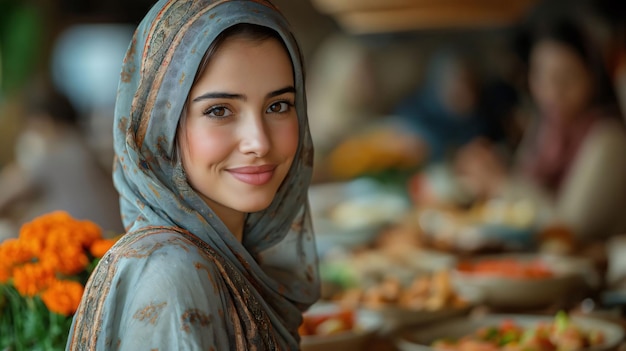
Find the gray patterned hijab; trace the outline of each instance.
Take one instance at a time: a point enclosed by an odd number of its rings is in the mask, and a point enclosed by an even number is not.
[[[118,275],[125,263],[124,258],[115,261],[116,253],[120,256],[133,245],[133,233],[151,231],[186,232],[197,245],[203,247],[223,265],[227,273],[241,278],[234,291],[221,291],[210,304],[222,304],[236,294],[252,292],[274,327],[280,329],[277,333],[288,340],[277,341],[279,345],[297,345],[298,338],[296,329],[301,321],[301,311],[316,301],[319,295],[319,286],[315,245],[308,208],[307,191],[312,171],[313,149],[307,120],[303,63],[298,46],[284,17],[270,2],[259,0],[160,0],[148,13],[137,29],[124,59],[115,112],[114,138],[116,154],[114,180],[121,197],[122,219],[129,234],[114,247],[101,265],[94,274],[93,282],[88,286],[81,305],[87,305],[90,294],[97,294],[90,303],[107,305],[108,298],[97,289],[98,284],[106,284],[104,274],[97,272],[108,269]],[[292,166],[269,208],[257,213],[248,214],[245,221],[243,243],[239,242],[188,183],[176,152],[175,137],[179,120],[196,74],[207,48],[226,29],[241,22],[269,27],[279,34],[288,50],[293,66],[296,95],[295,105],[299,123],[299,145]],[[80,307],[74,322],[76,331],[76,324],[94,319],[96,324],[101,316],[85,317],[86,307]]]

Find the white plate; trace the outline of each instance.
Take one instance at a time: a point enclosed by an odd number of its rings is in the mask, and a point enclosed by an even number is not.
[[[382,330],[386,334],[410,326],[421,326],[442,321],[452,318],[470,314],[469,313],[475,305],[469,305],[457,308],[446,308],[435,310],[413,310],[396,307],[386,307],[378,309],[370,309],[373,311],[379,312],[387,322]]]
[[[362,350],[364,346],[383,326],[383,319],[381,315],[375,311],[363,310],[356,310],[356,324],[354,330],[342,332],[333,335],[323,336],[303,336],[301,342],[301,351],[330,351],[334,350],[349,351],[358,351]],[[309,314],[325,314],[330,313],[339,309],[337,304],[324,302],[313,305],[306,313]]]
[[[386,322],[385,326],[383,329],[385,333],[391,333],[404,328],[414,326],[420,326],[435,323],[457,317],[467,316],[473,309],[484,301],[484,297],[481,291],[466,288],[461,296],[466,301],[466,305],[459,307],[455,307],[449,306],[438,309],[432,310],[425,309],[421,310],[412,310],[408,308],[397,307],[391,306],[373,310],[381,313]]]
[[[428,328],[423,328],[405,331],[394,340],[396,345],[400,351],[431,351],[435,350],[429,345],[434,341],[441,338],[459,338],[474,332],[481,327],[494,326],[498,325],[506,320],[513,320],[522,327],[529,327],[539,323],[552,321],[555,317],[549,316],[511,315],[489,315],[486,316],[468,319],[456,319],[438,324]],[[605,343],[599,347],[585,349],[600,351],[615,349],[624,338],[624,331],[621,326],[604,320],[571,316],[570,321],[584,330],[598,330],[604,333],[605,339]]]

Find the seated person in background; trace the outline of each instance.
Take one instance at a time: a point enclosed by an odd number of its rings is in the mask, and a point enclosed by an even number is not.
[[[118,195],[114,188],[111,177],[102,169],[83,138],[79,125],[77,113],[67,98],[58,92],[48,88],[37,87],[30,90],[30,95],[26,97],[26,112],[23,130],[17,141],[15,161],[8,164],[0,170],[0,218],[3,222],[4,228],[9,227],[16,237],[20,226],[38,216],[56,210],[62,210],[79,219],[91,220],[100,226],[105,231],[115,235],[123,232],[120,214]],[[12,233],[3,233],[6,237]]]
[[[535,117],[526,133],[510,170],[487,141],[474,142],[459,153],[456,162],[456,170],[464,183],[476,196],[484,198],[530,198],[538,204],[545,204],[552,212],[550,223],[556,221],[570,229],[575,242],[580,243],[605,238],[609,235],[623,232],[626,228],[626,218],[623,214],[626,203],[626,136],[615,95],[599,56],[600,50],[592,48],[583,31],[569,20],[560,20],[537,26],[529,35],[527,52],[529,90],[536,109]]]
[[[426,71],[425,81],[416,91],[399,103],[390,122],[394,125],[418,138],[427,148],[427,163],[439,163],[448,160],[461,147],[479,137],[484,137],[496,142],[505,141],[505,135],[503,121],[511,112],[516,100],[515,90],[503,84],[488,82],[469,52],[458,48],[446,48],[437,52],[431,59]]]
[[[411,94],[399,103],[392,116],[381,121],[377,121],[358,131],[342,143],[331,153],[330,162],[334,174],[344,178],[353,177],[363,173],[374,172],[394,167],[407,169],[446,163],[454,154],[458,148],[479,137],[484,137],[495,142],[505,141],[507,137],[501,120],[509,116],[516,101],[516,95],[513,89],[503,84],[496,85],[486,81],[467,51],[455,48],[440,49],[431,59],[426,70],[425,81]]]

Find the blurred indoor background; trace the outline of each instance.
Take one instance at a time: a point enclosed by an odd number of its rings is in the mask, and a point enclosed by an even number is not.
[[[626,0],[271,0],[286,14],[300,43],[306,64],[308,111],[315,152],[314,177],[309,196],[319,255],[324,299],[342,299],[366,306],[369,302],[429,313],[447,311],[449,292],[459,287],[447,272],[460,272],[455,261],[504,253],[503,262],[485,260],[495,272],[493,288],[512,311],[535,309],[550,313],[563,310],[613,309],[624,327],[626,307],[626,126]],[[94,220],[111,236],[123,233],[117,194],[112,183],[112,127],[116,91],[122,60],[135,27],[156,0],[0,0],[0,241],[18,235],[20,226],[38,215],[63,209],[76,218]],[[571,268],[535,285],[534,276],[517,276],[525,260],[512,260],[505,254],[522,252],[586,259],[594,269]],[[389,298],[386,277],[391,277],[394,291],[420,294],[409,307]],[[499,307],[494,301],[469,300],[468,306]],[[511,276],[531,285],[512,284],[505,279]],[[577,285],[560,284],[573,275]],[[442,272],[424,281],[425,272]],[[461,280],[460,287],[470,287],[470,280]],[[374,344],[367,350],[388,350]],[[393,277],[402,276],[409,289]]]
[[[302,47],[307,68],[309,117],[316,149],[315,183],[343,181],[373,174],[384,181],[406,181],[429,163],[448,157],[450,145],[434,146],[428,139],[463,143],[467,132],[481,124],[480,136],[496,141],[503,154],[514,154],[531,120],[525,113],[529,98],[526,74],[527,63],[521,53],[524,42],[522,33],[538,24],[566,16],[583,26],[596,47],[622,105],[626,105],[626,36],[624,3],[616,0],[516,0],[430,0],[273,0],[291,21]],[[4,176],[0,179],[0,216],[18,225],[32,216],[32,189],[16,169],[37,169],[36,161],[48,147],[30,131],[29,115],[46,112],[46,97],[51,90],[66,97],[76,115],[74,126],[83,138],[82,144],[96,162],[75,172],[88,172],[87,167],[97,167],[109,181],[112,162],[112,125],[115,94],[121,62],[134,28],[152,4],[154,0],[0,0],[0,167]],[[451,111],[480,110],[482,120],[454,130],[444,126],[441,134],[416,139],[393,130],[410,130],[401,123],[420,102],[419,94],[435,94],[441,85],[452,102]],[[111,205],[111,212],[116,216],[116,205]],[[109,223],[114,230],[121,230],[118,225]],[[95,185],[84,181],[86,189]]]

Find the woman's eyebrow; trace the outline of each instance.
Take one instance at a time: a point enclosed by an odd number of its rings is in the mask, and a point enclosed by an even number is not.
[[[208,99],[234,99],[246,101],[247,97],[241,94],[236,94],[224,92],[209,92],[194,98],[192,101],[195,102]],[[281,95],[287,93],[296,93],[294,86],[288,86],[283,88],[282,88],[269,93],[266,96],[266,98],[270,98]]]
[[[270,98],[274,97],[287,93],[294,93],[294,95],[296,91],[294,87],[292,86],[288,86],[286,87],[285,87],[269,93],[267,94],[266,98]]]
[[[247,99],[245,95],[228,93],[224,92],[208,92],[197,97],[192,100],[193,102],[197,102],[202,100],[211,99],[236,99],[245,101]]]

